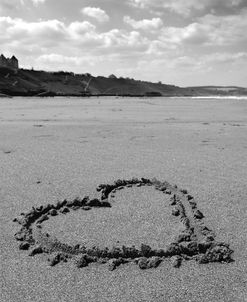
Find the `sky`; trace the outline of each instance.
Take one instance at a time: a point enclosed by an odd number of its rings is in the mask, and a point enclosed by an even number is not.
[[[79,73],[90,73],[95,76],[109,76],[110,74],[154,82],[161,81],[166,84],[185,86],[214,85],[234,85],[247,87],[247,0],[0,0],[0,52],[8,57],[14,55],[19,59],[20,68],[33,68],[37,70],[59,71],[63,70]]]

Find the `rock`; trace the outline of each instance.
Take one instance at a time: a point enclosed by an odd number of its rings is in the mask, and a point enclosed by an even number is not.
[[[182,261],[182,257],[178,256],[172,256],[171,258],[171,262],[173,267],[178,268],[181,266]]]
[[[144,257],[140,257],[142,258],[139,258],[138,263],[139,268],[142,269],[147,269],[148,267],[148,258]]]
[[[38,219],[36,223],[39,224],[49,219],[48,215],[46,214],[43,215]]]
[[[181,233],[183,234],[179,234],[176,240],[176,242],[180,243],[181,242],[186,241],[190,241],[191,239],[191,235],[188,233]]]
[[[87,202],[87,206],[94,207],[101,207],[101,201],[99,199],[95,198],[95,199],[90,200]]]
[[[230,262],[232,261],[231,254],[233,253],[233,249],[232,251],[227,244],[221,243],[217,243],[213,245],[207,250],[206,254],[202,255],[200,259],[199,258],[199,263],[220,262]]]
[[[172,215],[175,216],[179,216],[180,212],[178,208],[174,208],[173,210],[172,208]]]
[[[122,251],[124,259],[125,258],[129,258],[134,259],[140,256],[140,252],[135,248],[135,246],[130,247],[122,246]]]
[[[107,201],[101,201],[101,207],[111,207],[111,204]]]
[[[61,210],[61,213],[65,214],[69,212],[70,212],[69,208],[65,207]]]
[[[24,227],[28,227],[29,225],[29,223],[28,214],[24,214],[26,215],[22,215],[16,218],[16,222],[17,222]]]
[[[182,250],[182,253],[186,255],[190,256],[198,254],[199,251],[197,242],[193,241],[189,242],[182,242],[179,244]]]
[[[68,255],[67,255],[63,253],[58,253],[51,259],[49,259],[50,265],[50,266],[54,266],[61,262],[61,261],[66,262],[67,262]]]
[[[162,249],[157,249],[159,250],[155,250],[154,253],[155,256],[162,257],[166,256],[166,252]]]
[[[167,188],[165,187],[167,186],[162,186],[158,188],[160,189],[158,190],[165,192]]]
[[[30,231],[24,227],[22,228],[20,229],[22,230],[20,230],[14,235],[15,239],[19,241],[23,241],[27,240],[30,234]]]
[[[88,264],[92,262],[96,262],[97,261],[97,257],[90,256],[90,255],[85,254],[81,256],[76,262],[76,266],[79,268],[85,267],[89,265]]]
[[[76,205],[75,207],[75,205],[70,208],[75,211],[81,208],[79,207],[81,206]]]
[[[193,196],[189,195],[187,195],[187,200],[189,201],[194,199]]]
[[[109,252],[108,251],[110,258],[119,258],[123,256],[123,252],[122,249],[118,248],[120,247],[115,247],[113,246]]]
[[[67,207],[70,208],[74,206],[74,202],[72,201],[68,201],[67,203]]]
[[[169,191],[168,188],[165,192],[165,194],[171,195],[170,194],[172,193],[170,189]]]
[[[197,205],[197,204],[193,199],[189,201],[189,203],[192,209],[196,209]]]
[[[40,212],[42,212],[43,208],[42,204],[40,207],[36,207],[36,210]]]
[[[104,264],[108,262],[109,260],[109,258],[98,258],[98,261],[97,262],[101,264]]]
[[[208,249],[212,246],[213,242],[211,241],[204,240],[200,242],[199,241],[198,246],[199,252],[205,254]]]
[[[56,209],[51,209],[49,212],[49,213],[51,216],[55,216],[59,214],[58,213]]]
[[[181,189],[180,191],[184,194],[188,194],[188,191],[185,189]]]
[[[149,184],[151,181],[150,180],[145,178],[141,178],[142,183],[147,184]]]
[[[27,242],[24,242],[20,244],[19,247],[20,250],[28,250],[30,246],[31,245]]]
[[[176,205],[176,195],[174,194],[170,199],[170,205],[173,205],[171,206]]]
[[[61,203],[61,207],[65,207],[67,204],[67,200],[65,198]]]
[[[200,210],[196,210],[194,213],[194,217],[197,219],[201,219],[205,216],[203,214]]]
[[[148,259],[147,269],[148,268],[154,268],[158,267],[161,262],[162,262],[162,258],[155,256]]]
[[[79,207],[83,206],[85,204],[83,200],[78,197],[76,197],[73,201],[73,205]]]
[[[182,252],[182,250],[179,244],[177,243],[171,243],[167,248],[165,251],[165,256],[169,256],[180,255]]]
[[[124,263],[123,259],[121,258],[115,259],[117,258],[112,258],[114,259],[110,259],[108,262],[108,270],[112,271],[116,269],[116,266],[117,268],[120,264]]]
[[[43,207],[43,211],[41,212],[45,213],[49,212],[49,210],[53,208],[53,205],[49,204],[47,204],[47,205]]]
[[[152,251],[151,247],[147,245],[143,244],[141,246],[141,255],[144,257],[149,257],[151,255]]]
[[[188,217],[183,217],[182,216],[181,221],[188,230],[190,227],[190,221]]]
[[[93,209],[89,206],[83,206],[82,209],[86,211]]]
[[[57,210],[58,210],[63,207],[62,202],[58,201],[56,205],[53,207]]]
[[[76,264],[77,268],[80,268],[88,266],[88,263],[86,255],[81,256],[77,261]]]
[[[36,246],[38,247],[34,247],[30,253],[29,256],[33,256],[37,254],[40,254],[44,252],[43,248],[40,246]]]

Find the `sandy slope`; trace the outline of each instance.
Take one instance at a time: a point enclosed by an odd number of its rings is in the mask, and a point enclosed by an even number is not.
[[[117,99],[113,98],[77,99],[0,99],[0,161],[1,253],[1,301],[171,301],[247,301],[247,225],[246,181],[247,177],[247,100],[153,99]],[[234,262],[230,264],[218,264],[200,265],[194,262],[184,262],[180,269],[173,268],[168,260],[156,269],[142,271],[132,264],[122,266],[110,273],[104,265],[95,265],[79,270],[71,263],[59,265],[53,268],[47,266],[43,256],[28,257],[26,252],[18,251],[18,245],[13,236],[18,228],[11,220],[22,211],[27,211],[34,205],[38,205],[62,199],[89,194],[93,196],[96,185],[103,182],[111,182],[118,178],[128,178],[133,177],[156,177],[186,188],[196,197],[199,207],[206,216],[205,221],[215,232],[218,239],[229,242],[234,250]],[[168,214],[164,208],[161,213],[155,212],[159,206],[159,197],[151,192],[133,193],[125,191],[117,196],[118,209],[116,213],[121,226],[121,217],[127,221],[127,207],[139,219],[143,206],[149,224],[139,227],[133,223],[134,229],[129,225],[124,224],[129,233],[125,240],[138,241],[139,235],[154,244],[157,239],[154,235],[162,220],[167,226],[168,233],[164,235],[168,240],[174,231],[174,225],[162,216]],[[102,233],[105,237],[103,242],[125,234],[123,228],[110,232],[96,231],[100,224],[95,214],[91,220],[89,213],[84,221],[78,214],[70,214],[63,220],[57,219],[47,222],[45,227],[62,239],[76,242],[87,235],[84,226],[89,229],[92,235],[86,238],[87,242],[102,240]],[[108,225],[119,225],[109,214],[105,214]],[[156,207],[147,212],[148,199],[155,201]],[[139,201],[137,205],[131,209],[131,200]],[[105,215],[99,214],[99,220],[103,219]],[[122,204],[127,200],[126,209]],[[155,222],[152,215],[157,215]]]

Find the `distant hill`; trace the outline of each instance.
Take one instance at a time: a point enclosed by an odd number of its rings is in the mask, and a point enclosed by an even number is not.
[[[126,78],[118,78],[113,75],[107,78],[101,76],[95,77],[89,74],[75,74],[71,72],[52,72],[29,70],[22,69],[14,70],[2,67],[0,69],[0,95],[19,96],[87,96],[92,95],[145,96],[179,96],[234,95],[247,95],[247,89],[239,87],[216,87],[212,86],[202,87],[192,87],[182,88],[177,86],[137,80]]]

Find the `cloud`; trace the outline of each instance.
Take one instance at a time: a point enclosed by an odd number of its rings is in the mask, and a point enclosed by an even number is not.
[[[190,24],[184,27],[163,27],[159,39],[167,43],[203,45],[221,46],[226,45],[230,45],[235,46],[240,43],[247,43],[247,37],[245,33],[247,26],[247,10],[244,10],[238,15],[217,16],[209,14],[197,19],[197,22],[190,23]]]
[[[46,0],[31,0],[35,6],[39,6],[37,5],[42,4],[46,2]]]
[[[76,21],[69,24],[68,28],[68,32],[72,35],[71,36],[85,35],[83,34],[93,32],[96,30],[96,26],[92,24],[89,22],[86,21],[82,22]]]
[[[208,0],[204,1],[192,0],[165,0],[167,1],[159,0],[129,0],[129,5],[143,9],[153,9],[158,11],[163,10],[168,10],[181,15],[187,17],[194,13],[198,14],[198,12],[204,14],[213,13],[221,15],[234,13],[239,11],[247,6],[246,0]]]
[[[162,27],[163,23],[161,19],[159,18],[145,19],[138,21],[137,21],[133,19],[128,16],[124,16],[124,22],[128,24],[134,28],[135,29],[151,30],[155,30],[161,27]]]
[[[86,7],[81,10],[81,12],[85,15],[94,18],[98,21],[101,22],[105,22],[109,21],[109,17],[104,10],[100,9],[101,8],[91,7]]]
[[[66,45],[66,52],[75,55],[75,53],[86,53],[90,52],[96,55],[103,53],[126,52],[144,51],[148,48],[149,40],[136,31],[128,31],[120,29],[114,29],[104,32],[98,32],[96,26],[87,21],[80,22],[76,21],[69,24],[68,25],[61,21],[57,20],[51,20],[35,22],[27,22],[20,18],[0,17],[0,32],[3,33],[0,37],[0,42],[2,50],[7,49],[12,45],[12,49],[16,48],[16,54],[28,46],[39,45],[42,52],[54,52],[54,49],[60,53],[64,52],[64,45]]]
[[[243,62],[247,63],[247,52],[243,52],[229,53],[225,52],[221,53],[217,52],[215,53],[203,56],[202,60],[203,60],[205,64],[212,63],[223,64],[227,63],[228,64],[236,64],[243,63]]]

